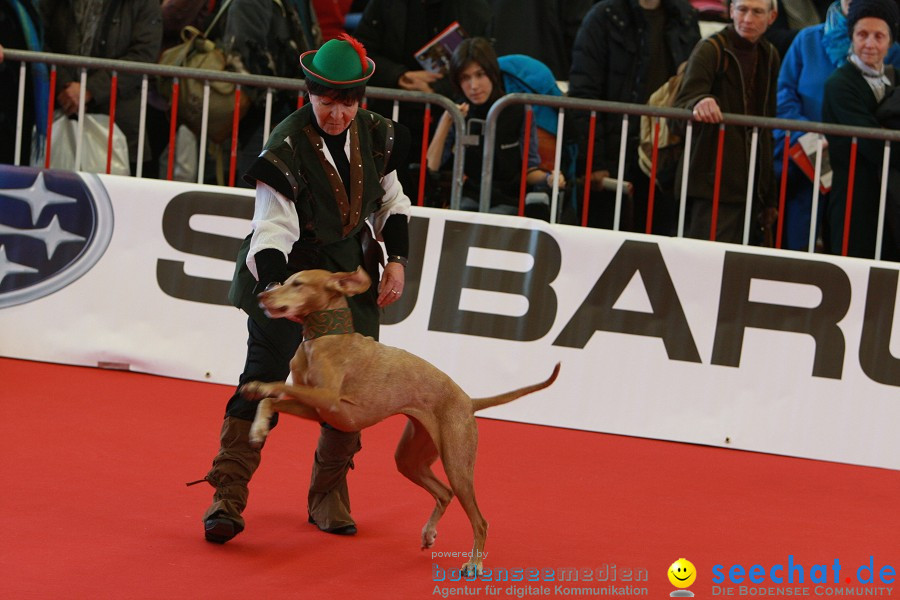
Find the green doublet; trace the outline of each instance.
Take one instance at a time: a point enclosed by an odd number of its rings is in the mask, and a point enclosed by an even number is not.
[[[323,151],[324,143],[313,124],[312,106],[308,104],[285,119],[273,130],[263,152],[247,172],[244,179],[266,183],[295,204],[300,222],[301,238],[294,246],[288,260],[289,274],[307,268],[310,253],[316,255],[318,266],[331,271],[352,271],[364,264],[372,275],[372,265],[364,260],[364,238],[370,238],[364,220],[379,208],[384,192],[380,182],[393,150],[394,132],[393,123],[377,114],[360,109],[349,128],[350,157],[350,185],[348,191],[335,168],[327,160]],[[257,320],[266,319],[253,292],[257,282],[245,264],[251,238],[247,236],[238,256],[230,297],[232,303]],[[378,337],[377,270],[371,288],[365,293],[348,298],[356,330],[367,336]]]

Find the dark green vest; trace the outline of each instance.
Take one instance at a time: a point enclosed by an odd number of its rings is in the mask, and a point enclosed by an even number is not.
[[[363,245],[371,238],[364,220],[379,208],[384,192],[380,182],[393,150],[394,128],[391,121],[371,112],[360,109],[349,128],[350,150],[350,188],[346,189],[335,168],[327,161],[323,152],[324,143],[314,128],[312,107],[308,104],[283,120],[272,132],[264,150],[245,175],[247,182],[264,182],[294,202],[300,222],[301,239],[296,242],[288,260],[288,268],[291,273],[307,268],[322,268],[333,271],[352,271],[364,264],[374,282],[369,291],[349,299],[356,331],[377,338],[378,329],[377,288],[377,264],[366,260]],[[266,319],[253,292],[257,282],[245,264],[251,239],[248,235],[241,248],[229,297],[233,304],[257,320]]]

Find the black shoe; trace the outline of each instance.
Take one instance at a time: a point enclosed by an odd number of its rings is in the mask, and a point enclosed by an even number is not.
[[[206,541],[219,544],[224,544],[233,538],[243,530],[243,527],[234,521],[224,517],[212,517],[204,521]]]
[[[357,529],[354,524],[350,524],[342,526],[328,528],[324,528],[318,525],[310,515],[308,518],[308,522],[317,526],[322,531],[337,535],[343,535],[348,536],[357,534]]]

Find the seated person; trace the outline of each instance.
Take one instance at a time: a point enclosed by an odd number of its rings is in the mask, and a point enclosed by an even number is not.
[[[457,106],[466,117],[467,133],[478,136],[479,144],[466,147],[463,192],[460,207],[465,210],[478,210],[481,186],[484,122],[491,107],[505,92],[502,76],[496,53],[486,38],[470,38],[463,41],[454,52],[448,75],[454,86],[466,99]],[[490,212],[506,214],[518,214],[522,163],[525,134],[530,136],[526,182],[527,186],[544,185],[551,187],[554,182],[554,174],[540,168],[536,125],[533,121],[529,132],[524,131],[524,105],[515,105],[503,110],[499,117],[494,158]],[[430,171],[436,172],[449,161],[452,144],[451,130],[453,122],[448,113],[441,117],[427,152],[427,166]],[[556,180],[560,188],[565,187],[565,180],[561,173],[556,173]],[[538,211],[534,216],[549,216]]]

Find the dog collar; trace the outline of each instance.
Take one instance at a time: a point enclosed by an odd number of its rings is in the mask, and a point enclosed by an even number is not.
[[[352,314],[349,308],[339,308],[330,310],[316,311],[309,314],[304,320],[304,341],[310,340],[327,335],[337,335],[354,333],[353,321]]]

